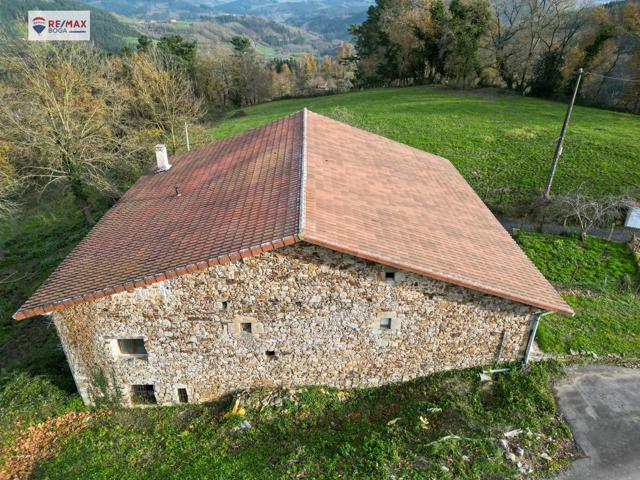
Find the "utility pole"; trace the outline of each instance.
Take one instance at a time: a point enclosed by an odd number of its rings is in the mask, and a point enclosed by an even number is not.
[[[566,113],[560,136],[558,140],[553,159],[544,191],[543,196],[544,201],[550,199],[550,192],[559,160],[563,150],[563,143],[569,121],[577,94],[583,72],[583,68],[578,69],[578,75],[573,92],[573,94]]]
[[[186,141],[187,151],[190,151],[190,145],[189,138],[188,127],[187,122],[184,123],[185,135]]]

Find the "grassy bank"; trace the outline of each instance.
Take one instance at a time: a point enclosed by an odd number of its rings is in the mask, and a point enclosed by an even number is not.
[[[450,159],[476,190],[495,210],[509,212],[530,204],[531,200],[543,187],[567,105],[562,103],[510,95],[490,90],[479,90],[467,92],[430,87],[378,89],[333,96],[278,101],[244,109],[245,117],[232,115],[215,125],[213,132],[214,138],[223,138],[263,124],[306,107],[316,112],[342,119],[368,130]],[[636,141],[640,134],[640,116],[578,106],[574,111],[554,186],[554,192],[563,192],[581,187],[586,194],[618,193],[640,185],[640,144]]]
[[[0,281],[0,320],[0,386],[6,377],[15,372],[24,372],[45,377],[64,390],[72,392],[75,388],[54,328],[49,322],[39,317],[17,322],[10,317],[17,309],[44,281],[71,250],[89,231],[90,227],[84,223],[81,213],[70,203],[62,202],[57,205],[44,206],[33,210],[18,221],[0,225]]]
[[[584,242],[575,236],[560,236],[521,232],[517,238],[520,245],[546,277],[562,290],[566,300],[577,314],[573,317],[554,315],[545,317],[540,326],[537,341],[544,351],[556,353],[593,352],[599,355],[614,354],[640,358],[640,273],[636,260],[627,246],[589,237]]]
[[[328,388],[312,387],[280,393],[278,398],[258,391],[242,403],[247,407],[246,416],[228,415],[230,401],[194,406],[112,411],[109,415],[96,419],[83,431],[65,440],[58,455],[40,463],[36,478],[58,479],[79,478],[110,479],[115,477],[196,479],[335,478],[434,478],[445,479],[516,478],[519,474],[518,466],[506,459],[498,442],[508,430],[521,429],[525,431],[508,439],[510,452],[521,446],[525,453],[519,460],[525,470],[530,468],[541,474],[551,472],[566,463],[571,442],[569,430],[557,414],[549,383],[560,373],[557,364],[536,365],[527,374],[517,368],[489,383],[480,383],[477,369],[441,373],[406,383],[362,390],[340,391]],[[545,460],[541,454],[548,454],[553,460]],[[242,428],[245,419],[252,427]]]

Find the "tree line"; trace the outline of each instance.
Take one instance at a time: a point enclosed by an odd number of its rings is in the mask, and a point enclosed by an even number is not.
[[[428,83],[441,83],[459,87],[490,86],[543,97],[560,97],[572,90],[578,68],[582,67],[588,72],[581,86],[579,98],[584,102],[638,112],[640,108],[640,2],[619,2],[595,8],[572,0],[452,0],[447,5],[441,0],[378,0],[368,11],[367,19],[361,24],[351,28],[358,56],[356,81],[365,86]]]

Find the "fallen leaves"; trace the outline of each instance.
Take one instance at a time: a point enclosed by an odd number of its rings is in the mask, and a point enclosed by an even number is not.
[[[83,412],[69,412],[63,415],[51,418],[41,423],[31,426],[19,433],[12,445],[0,453],[5,459],[4,465],[0,471],[0,480],[21,480],[30,478],[38,462],[54,455],[59,450],[58,440],[84,428],[90,419],[100,414],[99,413]]]

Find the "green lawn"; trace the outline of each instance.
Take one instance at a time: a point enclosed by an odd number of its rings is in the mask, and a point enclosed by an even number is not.
[[[573,317],[554,315],[545,317],[541,323],[537,339],[542,350],[555,353],[568,353],[572,350],[591,352],[601,355],[608,353],[640,358],[640,273],[636,259],[626,246],[590,237],[584,242],[575,236],[560,236],[520,232],[517,238],[520,245],[545,276],[564,292],[564,297],[577,314]]]
[[[567,106],[562,103],[499,93],[489,90],[466,92],[430,87],[376,89],[339,95],[278,101],[244,109],[246,116],[233,118],[232,114],[214,126],[214,138],[222,138],[266,123],[306,107],[318,113],[341,118],[370,131],[450,159],[483,198],[497,211],[508,212],[530,203],[543,187]],[[578,106],[574,110],[554,188],[555,193],[581,187],[587,192],[595,195],[620,192],[640,185],[640,116]]]

